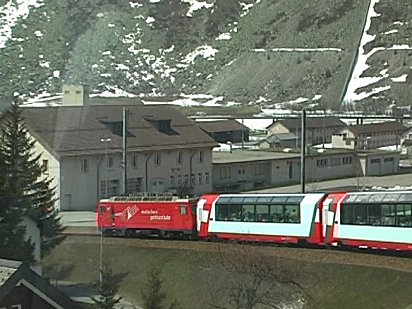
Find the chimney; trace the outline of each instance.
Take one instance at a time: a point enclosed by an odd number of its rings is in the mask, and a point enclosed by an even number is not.
[[[89,105],[89,86],[87,85],[63,85],[62,89],[63,97],[63,106],[84,106]]]

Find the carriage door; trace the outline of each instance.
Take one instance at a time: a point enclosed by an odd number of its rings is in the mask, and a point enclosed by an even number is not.
[[[322,214],[321,218],[322,228],[322,236],[324,240],[325,243],[328,243],[330,240],[331,234],[330,236],[332,225],[333,225],[334,215],[333,209],[330,209],[333,204],[333,200],[334,199],[327,197],[323,203],[322,208]]]

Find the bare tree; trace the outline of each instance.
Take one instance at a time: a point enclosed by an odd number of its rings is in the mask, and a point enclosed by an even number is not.
[[[284,259],[268,254],[267,249],[259,246],[248,244],[235,243],[228,244],[216,243],[215,249],[212,256],[216,265],[222,272],[223,280],[213,283],[215,287],[211,294],[211,304],[212,308],[226,309],[230,308],[243,309],[266,308],[303,308],[309,301],[313,302],[313,299],[308,295],[303,286],[299,283],[298,279],[303,275],[301,269],[296,267],[296,261],[289,263]]]

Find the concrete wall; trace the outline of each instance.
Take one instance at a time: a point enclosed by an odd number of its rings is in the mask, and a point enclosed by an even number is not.
[[[135,179],[140,184],[135,192],[145,191],[150,192],[179,191],[180,187],[188,188],[193,187],[192,191],[195,195],[212,191],[212,150],[208,148],[200,148],[195,150],[172,150],[149,153],[130,152],[127,157],[127,175],[129,188]],[[61,210],[94,210],[96,203],[99,199],[108,195],[119,195],[123,193],[122,156],[120,152],[113,153],[108,151],[107,155],[103,154],[73,157],[63,157],[60,162],[61,166],[60,190]],[[85,159],[87,168],[83,169]],[[200,160],[200,152],[202,152],[202,160]],[[179,164],[179,152],[181,160]]]
[[[60,164],[57,158],[53,155],[38,142],[35,142],[34,146],[34,150],[36,154],[41,154],[39,161],[39,164],[43,164],[44,160],[47,161],[48,168],[43,173],[43,177],[52,179],[51,187],[56,187],[55,196],[58,199],[55,203],[55,208],[60,211],[60,197],[61,199],[59,187],[60,179]]]
[[[252,190],[263,186],[266,187],[296,183],[300,182],[301,169],[300,158],[283,158],[252,162],[219,163],[213,165],[213,182],[215,191],[243,191]],[[347,152],[349,153],[312,153],[307,156],[306,161],[306,181],[312,190],[316,190],[316,182],[324,180],[348,177],[356,177],[374,175],[384,175],[396,173],[399,162],[399,154],[395,153],[385,153],[369,154],[360,156],[355,153]],[[370,161],[380,159],[379,169],[371,165]],[[257,164],[261,166],[259,175],[253,173]]]

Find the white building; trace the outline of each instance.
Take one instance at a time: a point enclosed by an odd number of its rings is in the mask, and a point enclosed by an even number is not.
[[[36,151],[42,153],[41,158],[44,168],[44,172],[54,179],[58,199],[57,207],[62,210],[94,210],[97,200],[103,197],[125,193],[123,177],[122,147],[123,143],[122,131],[123,125],[123,106],[115,105],[89,105],[87,106],[72,106],[24,108],[23,114],[31,134],[36,141]],[[158,105],[128,105],[127,146],[127,194],[144,191],[156,192],[171,191],[198,194],[212,191],[212,148],[218,145],[202,130],[172,106]]]
[[[340,148],[358,150],[365,150],[394,145],[399,145],[401,136],[407,128],[403,124],[393,121],[389,122],[366,124],[349,126],[332,135],[332,148]]]

